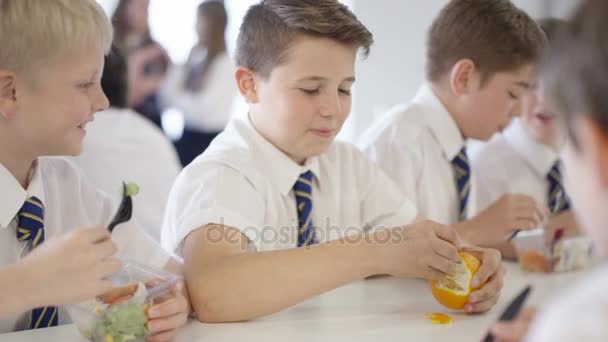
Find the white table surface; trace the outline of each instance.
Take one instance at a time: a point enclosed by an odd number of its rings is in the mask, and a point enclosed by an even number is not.
[[[186,326],[175,342],[208,341],[214,342],[233,341],[288,341],[292,342],[303,341],[309,342],[318,341],[452,341],[479,341],[507,304],[526,284],[533,284],[533,291],[527,304],[541,304],[550,298],[555,292],[573,284],[583,276],[584,272],[545,275],[522,273],[516,264],[506,263],[508,271],[500,302],[489,312],[482,315],[467,315],[445,309],[437,303],[431,294],[426,282],[417,280],[407,280],[391,278],[382,278],[362,281],[345,286],[276,314],[249,322],[226,324],[204,324],[193,321]],[[0,335],[0,342],[85,341],[72,324],[59,327]],[[450,313],[455,321],[449,325],[434,325],[423,316],[429,312],[439,312]]]

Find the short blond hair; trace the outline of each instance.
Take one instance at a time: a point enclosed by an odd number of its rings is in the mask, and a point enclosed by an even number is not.
[[[37,66],[53,60],[72,50],[92,47],[97,45],[104,53],[108,52],[112,43],[113,30],[109,19],[100,5],[94,0],[0,0],[0,69],[11,70],[16,72],[29,71]]]

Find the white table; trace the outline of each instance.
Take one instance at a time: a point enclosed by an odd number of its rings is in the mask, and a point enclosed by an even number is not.
[[[277,314],[246,323],[220,324],[203,324],[191,321],[177,338],[177,342],[208,341],[212,342],[235,341],[291,341],[349,341],[353,342],[368,341],[468,341],[479,341],[507,304],[526,284],[532,284],[534,289],[527,304],[541,304],[562,288],[571,285],[583,276],[583,272],[546,275],[522,273],[516,264],[507,263],[508,274],[499,304],[485,315],[469,315],[453,313],[437,304],[425,281],[384,278],[361,281],[332,291]],[[83,341],[73,324],[60,327],[0,335],[0,342]],[[433,325],[423,315],[429,312],[443,312],[452,314],[454,321],[451,325]]]

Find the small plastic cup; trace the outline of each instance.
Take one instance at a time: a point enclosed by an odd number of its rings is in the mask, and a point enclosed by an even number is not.
[[[524,271],[533,272],[547,273],[552,271],[551,252],[546,243],[543,227],[528,231],[521,231],[513,238],[512,242],[514,245],[517,252],[518,261],[521,269]]]
[[[148,308],[169,292],[172,287],[179,281],[180,277],[176,275],[160,270],[151,268],[131,260],[125,260],[123,270],[112,276],[111,280],[115,288],[96,299],[66,307],[72,320],[82,335],[90,341],[99,342],[114,342],[143,341],[149,333],[146,327]]]

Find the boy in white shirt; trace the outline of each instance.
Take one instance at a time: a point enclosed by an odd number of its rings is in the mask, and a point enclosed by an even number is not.
[[[452,0],[444,7],[431,26],[427,44],[427,84],[422,87],[411,103],[398,106],[369,129],[361,139],[360,146],[398,185],[400,190],[417,205],[420,215],[443,224],[453,224],[465,241],[475,244],[500,248],[506,245],[504,237],[514,230],[535,228],[542,221],[546,209],[529,196],[505,195],[478,216],[473,217],[476,191],[474,177],[471,171],[465,147],[467,138],[486,140],[507,125],[514,114],[519,112],[521,95],[528,90],[534,75],[534,64],[541,54],[545,36],[531,18],[507,0]]]
[[[608,232],[606,228],[608,199],[608,105],[606,95],[608,91],[608,23],[605,16],[608,11],[608,3],[604,0],[589,0],[581,2],[567,28],[561,32],[542,70],[542,79],[546,87],[548,100],[559,116],[565,118],[569,140],[561,152],[565,174],[565,184],[581,227],[593,240],[595,249],[601,261],[594,273],[564,294],[557,297],[553,303],[540,312],[525,340],[535,342],[558,342],[575,341],[596,342],[608,340],[608,327],[605,323],[608,316],[608,296],[605,289],[608,276],[605,259],[608,254]],[[519,341],[528,327],[531,311],[527,311],[515,322],[498,325],[493,329],[500,341]]]
[[[484,210],[505,194],[524,194],[530,196],[539,203],[543,203],[549,210],[551,217],[545,228],[550,237],[557,228],[566,228],[567,232],[574,233],[578,230],[562,181],[562,169],[558,152],[564,139],[562,132],[558,132],[554,114],[548,106],[544,98],[542,82],[535,82],[531,90],[522,96],[522,113],[520,118],[514,120],[502,134],[496,136],[476,153],[471,156],[471,166],[477,181],[477,202],[476,209],[480,211]],[[548,39],[550,45],[554,42],[557,31],[566,25],[565,21],[558,19],[543,19],[538,22]],[[515,257],[515,251],[511,250],[507,253],[503,251],[503,257]]]
[[[186,279],[198,319],[207,322],[242,321],[273,313],[350,282],[378,274],[426,278],[443,277],[453,264],[460,246],[457,235],[451,228],[429,222],[415,222],[416,211],[383,172],[348,143],[333,142],[350,110],[356,54],[360,48],[367,52],[372,42],[372,35],[343,4],[336,0],[304,1],[282,0],[265,0],[249,9],[241,26],[236,55],[238,67],[235,76],[240,92],[249,104],[249,116],[234,119],[203,154],[184,169],[172,189],[162,235],[163,246],[184,257]],[[498,251],[477,249],[483,265],[473,281],[487,284],[469,297],[468,312],[486,311],[496,302],[504,273]]]
[[[123,181],[134,181],[139,185],[140,191],[134,199],[133,214],[145,230],[156,242],[160,242],[160,232],[167,199],[172,185],[181,170],[181,165],[173,145],[159,128],[141,115],[128,108],[127,61],[120,51],[114,49],[106,58],[101,82],[103,91],[108,98],[110,107],[102,112],[96,114],[95,121],[87,125],[87,135],[83,145],[83,153],[71,159],[83,170],[87,177],[97,188],[109,194],[119,193]]]
[[[153,266],[179,272],[180,266],[147,237],[135,223],[119,225],[111,236],[102,231],[116,210],[111,201],[84,180],[78,168],[65,159],[45,156],[74,155],[80,152],[86,124],[92,120],[94,113],[108,107],[100,85],[104,54],[112,42],[112,27],[102,8],[94,0],[2,0],[0,4],[0,40],[2,47],[0,59],[0,186],[2,193],[0,200],[0,303],[3,310],[0,332],[47,327],[69,322],[69,318],[58,305],[72,303],[101,294],[112,287],[107,277],[121,269],[121,262],[112,256],[117,250],[119,256],[132,258]],[[151,341],[167,341],[175,335],[176,329],[185,323],[190,307],[180,289],[175,288],[172,295],[163,302],[150,308],[148,327],[152,333]]]

